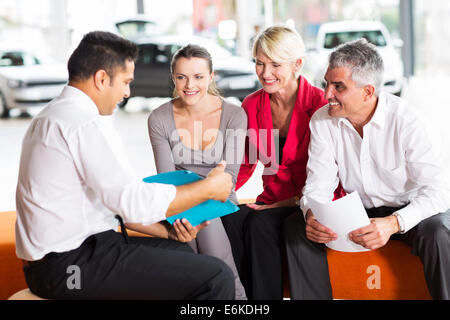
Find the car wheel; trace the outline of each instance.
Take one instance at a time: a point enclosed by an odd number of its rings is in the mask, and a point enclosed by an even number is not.
[[[0,118],[8,118],[10,114],[9,111],[8,107],[7,107],[5,99],[2,93],[0,93]]]

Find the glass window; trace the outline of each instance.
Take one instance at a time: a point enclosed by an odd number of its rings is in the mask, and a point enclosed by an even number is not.
[[[35,65],[40,64],[39,60],[33,56],[27,53],[18,51],[12,51],[10,52],[4,52],[0,53],[0,66],[14,66]]]
[[[386,41],[383,35],[380,30],[375,30],[371,31],[355,31],[341,32],[329,33],[325,35],[325,43],[324,47],[327,49],[332,49],[336,47],[341,44],[362,38],[365,38],[369,42],[377,46],[382,47],[386,46]]]
[[[171,58],[170,47],[163,45],[147,44],[149,45],[143,45],[139,46],[139,56],[137,64],[146,64],[144,65],[153,64],[168,64]]]
[[[154,56],[155,46],[153,45],[141,45],[143,46],[139,46],[139,57],[136,63],[139,64],[150,64],[153,62]]]
[[[130,20],[120,22],[116,24],[118,30],[120,34],[127,38],[135,38],[145,36],[153,35],[157,34],[156,28],[156,24],[154,22],[148,21]]]

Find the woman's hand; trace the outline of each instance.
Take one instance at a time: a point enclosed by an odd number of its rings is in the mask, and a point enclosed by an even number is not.
[[[168,233],[168,238],[174,240],[181,242],[189,242],[196,238],[198,232],[204,228],[209,225],[209,221],[206,221],[200,224],[195,227],[192,226],[187,219],[183,218],[182,220],[177,219],[169,230]]]

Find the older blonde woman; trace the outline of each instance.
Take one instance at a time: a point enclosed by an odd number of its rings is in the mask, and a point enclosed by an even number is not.
[[[238,269],[249,299],[283,299],[282,253],[284,244],[283,227],[285,218],[293,213],[301,214],[296,201],[301,197],[306,178],[306,165],[308,157],[309,133],[309,121],[315,111],[327,103],[322,90],[309,84],[307,80],[299,74],[305,59],[305,49],[302,38],[296,31],[284,26],[273,26],[266,29],[256,38],[253,48],[253,55],[255,59],[255,71],[263,88],[247,96],[242,105],[248,117],[248,133],[244,160],[239,172],[236,185],[236,190],[246,183],[254,171],[258,160],[264,164],[263,183],[264,190],[257,198],[255,203],[242,206],[240,212],[222,218],[230,240]]]

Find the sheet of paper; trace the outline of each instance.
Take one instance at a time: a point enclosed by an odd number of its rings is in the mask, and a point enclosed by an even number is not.
[[[370,221],[365,210],[358,193],[355,191],[340,199],[326,203],[321,203],[308,198],[308,202],[315,217],[320,223],[334,231],[338,236],[337,240],[325,244],[330,248],[338,251],[353,252],[367,251],[369,250],[349,240],[348,235],[350,232],[370,224]]]

